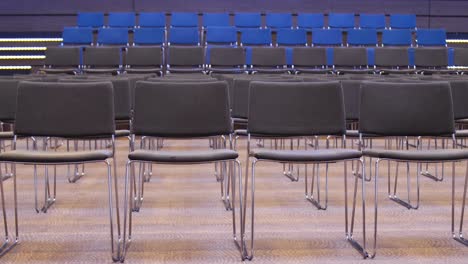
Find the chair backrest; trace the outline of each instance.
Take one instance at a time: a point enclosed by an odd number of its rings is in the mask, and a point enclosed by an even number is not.
[[[231,47],[211,47],[210,50],[210,65],[215,66],[242,66],[246,64],[246,53],[245,48],[239,47],[235,48]]]
[[[236,45],[237,43],[237,31],[235,27],[231,26],[209,26],[206,30],[206,42],[207,44]]]
[[[100,45],[126,45],[129,43],[128,34],[128,29],[126,28],[100,28],[98,31],[97,44]]]
[[[316,46],[323,45],[321,46],[330,45],[342,45],[343,41],[342,40],[342,35],[341,30],[337,29],[317,29],[312,31],[312,45]]]
[[[121,52],[121,47],[85,47],[83,50],[83,65],[89,66],[104,67],[109,66],[114,67],[118,67],[121,62],[120,56]]]
[[[135,103],[132,133],[139,135],[146,135],[160,137],[201,137],[228,134],[232,131],[229,113],[228,90],[227,83],[223,81],[215,82],[189,82],[185,83],[179,82],[170,83],[144,82],[137,82],[135,93]]]
[[[214,26],[219,27],[227,27],[231,26],[230,19],[230,17],[228,13],[204,13],[203,16],[203,27],[207,28],[208,27]]]
[[[18,94],[14,134],[21,136],[40,136],[63,137],[93,137],[106,136],[110,137],[115,132],[114,115],[114,107],[112,83],[108,82],[92,83],[58,83],[36,82],[20,82],[18,89]]]
[[[165,29],[156,27],[152,28],[146,27],[148,28],[138,28],[134,30],[133,44],[137,45],[164,45],[165,41]]]
[[[336,66],[355,67],[364,66],[368,66],[367,52],[367,48],[357,47],[349,48],[343,47],[338,48],[333,48],[333,64]]]
[[[63,42],[64,45],[82,44],[89,45],[93,43],[93,29],[90,27],[85,27],[81,28],[75,27],[65,27],[62,34]]]
[[[168,41],[168,45],[200,45],[200,34],[198,28],[194,27],[174,27],[176,28],[171,28],[169,31]]]
[[[285,48],[275,47],[251,47],[252,52],[251,65],[258,67],[278,67],[283,66],[287,64],[286,59],[286,52]]]
[[[391,14],[390,17],[390,28],[393,29],[416,29],[416,15],[414,14]]]
[[[456,48],[455,47],[453,57],[454,55],[454,65],[457,66],[468,66],[468,49],[466,48]]]
[[[185,46],[169,46],[168,49],[167,64],[171,66],[198,66],[204,64],[204,51],[203,47],[193,46],[195,47]]]
[[[278,29],[277,32],[277,37],[276,44],[280,46],[284,45],[293,46],[301,46],[299,45],[305,46],[307,43],[307,33],[305,29],[301,28],[297,29]]]
[[[297,16],[297,27],[300,28],[311,29],[315,29],[324,28],[324,15],[321,13],[299,13]]]
[[[374,29],[352,29],[348,31],[347,44],[351,46],[376,46],[378,42],[377,37],[377,31]]]
[[[18,89],[18,83],[22,80],[18,79],[0,79],[0,121],[5,122],[10,122],[15,120],[16,109]]]
[[[448,63],[448,49],[444,47],[421,47],[414,49],[414,62],[416,67],[447,67]]]
[[[161,47],[139,46],[137,47],[128,47],[125,58],[125,64],[131,67],[146,66],[157,66],[159,67],[163,65],[163,51]]]
[[[451,88],[452,96],[453,107],[454,117],[455,120],[460,119],[464,119],[468,118],[468,103],[467,105],[468,97],[468,80],[450,80],[450,84]]]
[[[48,66],[57,67],[66,67],[64,66],[78,67],[80,64],[80,48],[76,47],[47,47],[45,54],[45,58],[44,65]]]
[[[399,29],[395,30],[384,30],[382,34],[382,44],[385,46],[411,46],[412,44],[412,35],[410,30],[406,29]]]
[[[388,82],[363,82],[361,89],[361,99],[359,123],[359,129],[361,133],[388,136],[432,136],[449,135],[454,133],[454,119],[450,84],[446,82],[398,83]]]
[[[266,26],[269,28],[292,28],[292,15],[289,13],[267,13],[266,16]]]
[[[360,14],[360,28],[367,29],[382,29],[386,28],[386,22],[385,15],[383,14]]]
[[[113,13],[109,13],[108,20],[108,26],[111,27],[125,27],[129,28],[131,27],[135,27],[136,23],[136,16],[134,12],[111,12]]]
[[[416,42],[418,46],[446,46],[446,30],[444,29],[420,29],[416,32],[417,36]]]
[[[318,47],[311,48],[307,47],[297,47],[293,49],[292,63],[294,66],[305,67],[319,67],[327,65],[327,52],[326,48]]]
[[[256,135],[291,136],[332,135],[341,135],[345,133],[345,114],[342,88],[339,82],[253,82],[250,84],[248,124],[247,129],[249,133]]]
[[[261,18],[261,14],[259,13],[237,13],[236,12],[234,22],[235,20],[235,26],[239,28],[260,28],[262,25]]]
[[[346,120],[359,120],[360,93],[360,88],[363,80],[341,80],[341,84],[343,91],[345,110]]]
[[[374,52],[375,56],[375,64],[378,68],[380,66],[387,67],[405,67],[409,66],[408,48],[392,47],[384,47],[382,48],[375,48]]]
[[[100,12],[83,12],[77,14],[77,26],[80,27],[92,27],[96,28],[101,27],[104,25],[104,13]]]
[[[68,78],[63,78],[58,80],[59,83],[94,83],[111,82],[113,89],[114,115],[115,120],[130,120],[131,104],[131,89],[132,89],[130,81],[128,78],[108,78],[107,76],[104,78],[88,78],[84,79]]]
[[[250,28],[248,29],[243,29],[241,35],[241,44],[244,45],[271,45],[272,43],[271,29]]]
[[[198,15],[197,13],[185,12],[174,12],[171,14],[171,18],[170,23],[171,27],[198,27]]]
[[[142,12],[140,13],[139,14],[139,21],[138,25],[141,27],[157,27],[164,28],[166,25],[166,18],[164,13],[143,12]]]
[[[355,18],[353,13],[330,13],[328,17],[328,22],[329,28],[338,28],[347,29],[354,28],[355,26]]]

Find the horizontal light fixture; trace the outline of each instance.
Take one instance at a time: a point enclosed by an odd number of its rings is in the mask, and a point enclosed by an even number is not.
[[[468,39],[448,39],[447,38],[446,43],[457,44],[468,44]]]
[[[46,47],[0,47],[0,51],[44,51],[48,48]]]
[[[0,66],[0,70],[30,70],[33,68],[30,66]]]
[[[0,38],[0,42],[62,42],[63,40],[63,38]]]
[[[33,60],[40,59],[44,59],[47,57],[44,55],[0,55],[0,60]]]

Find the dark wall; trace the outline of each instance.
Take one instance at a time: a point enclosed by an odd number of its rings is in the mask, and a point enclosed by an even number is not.
[[[367,13],[415,13],[418,17],[418,28],[446,28],[448,32],[468,32],[468,0],[0,0],[0,32],[15,32],[22,31],[26,32],[43,31],[61,31],[64,26],[74,25],[76,20],[76,13],[80,11],[102,11],[106,12],[119,11],[161,11],[165,12],[178,11],[203,12],[226,12],[249,11],[274,12],[317,12],[321,13],[338,12]]]

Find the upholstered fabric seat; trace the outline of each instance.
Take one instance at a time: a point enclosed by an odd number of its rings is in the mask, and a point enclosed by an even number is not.
[[[186,151],[162,151],[140,150],[135,150],[129,154],[129,159],[134,160],[156,162],[167,163],[197,163],[217,161],[228,160],[232,160],[237,158],[238,156],[237,152],[232,150],[226,149],[217,149],[213,150],[208,150]]]
[[[250,156],[254,157],[260,160],[264,159],[267,160],[279,161],[302,162],[325,162],[342,160],[353,159],[357,159],[361,157],[361,151],[356,150],[352,149],[333,149],[311,150],[277,150],[271,149],[260,148],[256,149],[252,149],[250,152]]]
[[[468,150],[458,149],[445,149],[423,150],[422,151],[416,150],[409,151],[405,150],[397,150],[375,149],[363,149],[363,155],[382,159],[404,160],[415,161],[436,161],[440,162],[445,161],[457,160],[468,159]]]
[[[105,160],[112,157],[112,151],[108,150],[77,151],[75,152],[63,152],[41,151],[15,150],[11,151],[0,153],[0,160],[7,162],[15,162],[19,163],[23,162],[28,163],[57,163],[68,162],[66,163],[83,162]]]

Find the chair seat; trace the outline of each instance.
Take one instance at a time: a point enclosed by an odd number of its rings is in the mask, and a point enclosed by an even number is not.
[[[387,159],[399,160],[418,161],[444,161],[457,160],[468,159],[468,150],[462,149],[449,149],[427,150],[413,150],[409,151],[399,150],[372,149],[371,149],[363,150],[363,155],[369,157]]]
[[[297,67],[293,70],[299,73],[307,73],[322,74],[331,73],[332,71],[331,69],[317,68],[305,68]]]
[[[133,160],[154,162],[169,163],[198,163],[218,161],[228,160],[232,160],[238,158],[238,154],[236,151],[228,149],[218,149],[214,150],[186,151],[162,151],[140,150],[136,150],[128,154],[128,159]]]
[[[359,131],[357,130],[346,130],[346,137],[353,138],[359,138]],[[367,134],[363,134],[363,138],[369,138],[374,137],[372,138],[379,137],[378,135]]]
[[[0,133],[0,139],[13,139],[14,137],[14,133],[11,131],[3,131],[1,132]]]
[[[247,129],[237,129],[234,131],[237,136],[248,136],[248,134]]]
[[[282,68],[251,68],[247,71],[258,73],[286,73],[290,71],[292,69]]]
[[[78,71],[78,69],[76,68],[41,68],[40,71],[51,74],[76,74]]]
[[[86,68],[88,69],[83,69],[83,72],[88,73],[105,74],[117,74],[119,71],[119,69],[115,68]]]
[[[228,74],[238,74],[245,73],[246,71],[246,69],[242,68],[232,68],[214,67],[210,67],[208,70],[213,73]]]
[[[128,130],[123,129],[121,130],[116,130],[115,133],[115,137],[126,137],[130,135],[130,131]]]
[[[204,69],[200,68],[169,68],[168,71],[172,73],[200,73],[204,71]]]
[[[458,137],[462,137],[463,138],[468,137],[468,129],[463,129],[465,130],[457,130],[455,131],[455,135],[458,139]]]
[[[108,150],[98,150],[86,151],[66,152],[41,151],[14,150],[0,153],[0,161],[8,162],[41,163],[58,163],[77,162],[102,161],[112,157],[112,151]]]
[[[336,73],[340,73],[347,74],[345,73],[354,74],[369,74],[374,72],[374,70],[373,69],[361,68],[363,69],[355,68],[357,69],[349,68],[350,69],[343,68],[339,68],[334,70]]]
[[[311,150],[279,150],[259,148],[260,149],[252,149],[249,155],[258,159],[265,160],[279,161],[290,162],[314,162],[337,161],[351,159],[356,159],[361,157],[361,151],[356,150],[352,149],[333,149]]]
[[[386,69],[379,69],[378,72],[385,74],[385,73],[394,74],[413,74],[417,71],[414,69],[393,69],[390,68]]]
[[[161,73],[163,69],[156,67],[153,68],[129,68],[125,69],[125,72],[131,74],[135,74],[142,73],[140,74],[155,73]]]

